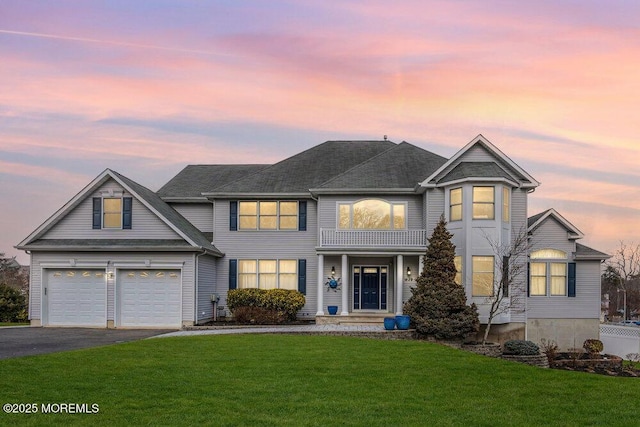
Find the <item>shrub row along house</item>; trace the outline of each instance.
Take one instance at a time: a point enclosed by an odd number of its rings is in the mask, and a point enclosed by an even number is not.
[[[494,329],[503,336],[533,339],[554,339],[568,347],[597,336],[600,310],[600,264],[607,255],[576,243],[584,235],[553,208],[527,219],[527,199],[539,183],[480,134],[449,160],[405,142],[397,144],[390,141],[328,141],[273,165],[192,165],[185,168],[156,193],[112,170],[104,171],[16,247],[31,253],[30,316],[32,325],[110,327],[176,327],[204,323],[219,315],[228,315],[225,306],[228,289],[251,287],[297,289],[306,295],[306,303],[297,316],[323,322],[366,315],[399,314],[421,269],[429,235],[443,214],[456,247],[457,280],[465,288],[469,303],[478,304],[481,322],[487,322],[487,300],[500,276],[494,245],[508,245],[520,233],[529,233],[530,246],[523,277],[516,278],[527,285],[511,290],[509,309],[493,319]],[[327,292],[327,278],[341,279],[337,292]],[[327,305],[338,305],[338,315],[329,318]]]

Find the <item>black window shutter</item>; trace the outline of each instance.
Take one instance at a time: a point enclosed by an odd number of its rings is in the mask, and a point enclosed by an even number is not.
[[[307,229],[307,202],[305,201],[301,201],[300,200],[298,210],[299,208],[299,231],[306,231]]]
[[[299,259],[298,262],[298,291],[302,293],[302,294],[306,294],[306,259]]]
[[[508,298],[509,294],[509,262],[510,258],[507,256],[503,256],[502,275],[503,296]]]
[[[132,229],[132,197],[123,197],[123,201],[122,222],[122,229]]]
[[[94,197],[93,200],[93,211],[92,218],[93,224],[92,228],[95,229],[101,229],[102,211],[102,199],[99,197]]]
[[[570,262],[572,263],[568,263],[568,297],[576,297],[576,263],[574,262]]]
[[[237,289],[237,259],[230,259],[229,262],[229,290],[236,289]]]
[[[236,201],[230,201],[230,231],[237,231],[238,227],[238,202]]]
[[[530,263],[527,263],[527,297],[531,296],[530,295]]]

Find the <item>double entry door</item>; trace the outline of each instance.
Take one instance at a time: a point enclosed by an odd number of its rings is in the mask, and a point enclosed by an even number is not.
[[[353,266],[353,292],[354,310],[387,310],[387,305],[388,271],[388,266]]]

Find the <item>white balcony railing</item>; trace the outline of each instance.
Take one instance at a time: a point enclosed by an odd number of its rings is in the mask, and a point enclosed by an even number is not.
[[[352,230],[320,229],[320,246],[323,247],[420,247],[426,247],[427,243],[427,231],[422,229],[412,230]]]

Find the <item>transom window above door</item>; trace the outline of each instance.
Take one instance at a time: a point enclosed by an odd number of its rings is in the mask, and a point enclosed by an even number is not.
[[[385,229],[406,229],[406,203],[392,203],[378,199],[365,199],[352,203],[339,203],[338,208],[338,229],[372,229],[376,230]]]

